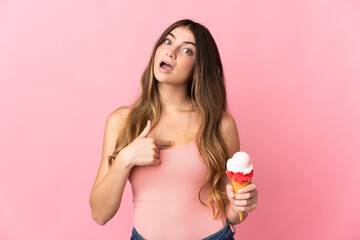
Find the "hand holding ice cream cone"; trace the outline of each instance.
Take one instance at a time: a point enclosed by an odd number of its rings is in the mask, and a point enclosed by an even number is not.
[[[257,193],[255,184],[250,183],[253,175],[253,166],[251,162],[250,158],[248,154],[244,152],[236,152],[232,158],[227,161],[227,168],[226,173],[229,179],[231,178],[232,186],[236,195],[240,189],[244,188],[250,184],[252,184],[251,189],[255,190],[249,195],[247,195],[247,203],[252,205],[249,208],[252,210],[256,208],[257,198]],[[244,195],[236,199],[234,195],[234,199],[232,199],[235,205],[242,203],[241,210],[246,208],[240,200],[245,200]],[[244,211],[239,211],[239,215],[240,221],[243,221],[243,217]],[[249,186],[247,189],[249,190]]]

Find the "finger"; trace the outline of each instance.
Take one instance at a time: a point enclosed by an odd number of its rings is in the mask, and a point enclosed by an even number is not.
[[[157,151],[155,151],[153,155],[153,156],[155,159],[159,159],[159,152]]]
[[[235,208],[239,211],[246,212],[248,213],[252,211],[256,208],[256,204],[251,205],[246,207],[236,207],[235,205]]]
[[[174,141],[170,140],[167,140],[155,139],[155,144],[160,147],[167,147],[173,145]]]
[[[147,137],[147,136],[151,130],[151,121],[149,120],[148,119],[146,127],[144,129],[138,137]]]
[[[153,165],[158,165],[162,162],[158,159],[155,159],[152,164]]]
[[[238,200],[246,199],[255,198],[253,197],[257,196],[257,191],[252,191],[250,192],[245,193],[241,194],[238,194],[240,193],[235,194],[235,199]]]
[[[168,149],[168,147],[172,145],[173,144],[164,144],[162,145],[155,145],[159,150]]]
[[[236,210],[243,212],[247,211],[246,210],[246,207],[239,207],[235,206]]]
[[[235,195],[233,187],[231,183],[228,183],[226,186],[226,188],[227,194],[229,198],[234,198]]]
[[[246,200],[234,200],[234,204],[239,207],[245,207],[253,205],[255,202],[256,204],[256,199],[254,198]]]
[[[155,139],[151,138],[146,138],[149,139],[151,145],[151,149],[155,151],[156,152],[160,151],[159,150],[158,146],[155,144]]]
[[[254,183],[250,183],[249,185],[245,187],[240,189],[239,191],[238,189],[238,193],[244,193],[252,191],[256,189],[256,185]]]

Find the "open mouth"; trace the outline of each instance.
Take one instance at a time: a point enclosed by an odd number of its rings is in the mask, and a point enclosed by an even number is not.
[[[161,61],[160,64],[160,68],[165,72],[170,72],[174,70],[173,66],[168,63],[164,61]]]

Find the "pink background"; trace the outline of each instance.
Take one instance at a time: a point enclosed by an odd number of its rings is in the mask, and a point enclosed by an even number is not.
[[[245,222],[236,226],[236,239],[360,239],[359,225],[360,221],[360,175],[358,171],[360,167],[360,95],[360,1],[281,0],[269,1],[151,1],[35,1],[3,0],[0,4],[0,154],[0,239],[129,239],[132,226],[132,198],[130,184],[126,188],[122,204],[116,216],[104,226],[97,225],[91,218],[89,195],[99,165],[106,117],[117,107],[131,103],[138,92],[140,77],[148,61],[154,43],[168,25],[181,18],[190,18],[203,24],[211,31],[218,45],[225,72],[229,106],[238,126],[242,150],[247,151],[252,157],[256,173],[253,180],[258,187],[259,201],[257,209],[251,213]]]

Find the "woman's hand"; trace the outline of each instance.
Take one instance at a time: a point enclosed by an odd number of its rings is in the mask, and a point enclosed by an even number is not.
[[[247,186],[239,190],[240,191],[242,192],[238,193],[234,193],[234,189],[231,182],[229,182],[226,186],[227,195],[230,201],[231,208],[236,212],[240,212],[239,211],[243,212],[248,213],[252,211],[257,207],[258,197],[258,192],[256,189],[256,185],[253,183],[251,183]]]
[[[156,140],[152,138],[147,137],[147,136],[151,130],[151,121],[149,120],[146,126],[140,135],[132,142],[127,146],[120,151],[116,158],[120,158],[122,161],[126,161],[131,167],[136,165],[140,166],[151,165],[160,165],[159,154],[159,149],[173,145],[173,141],[161,140]]]

